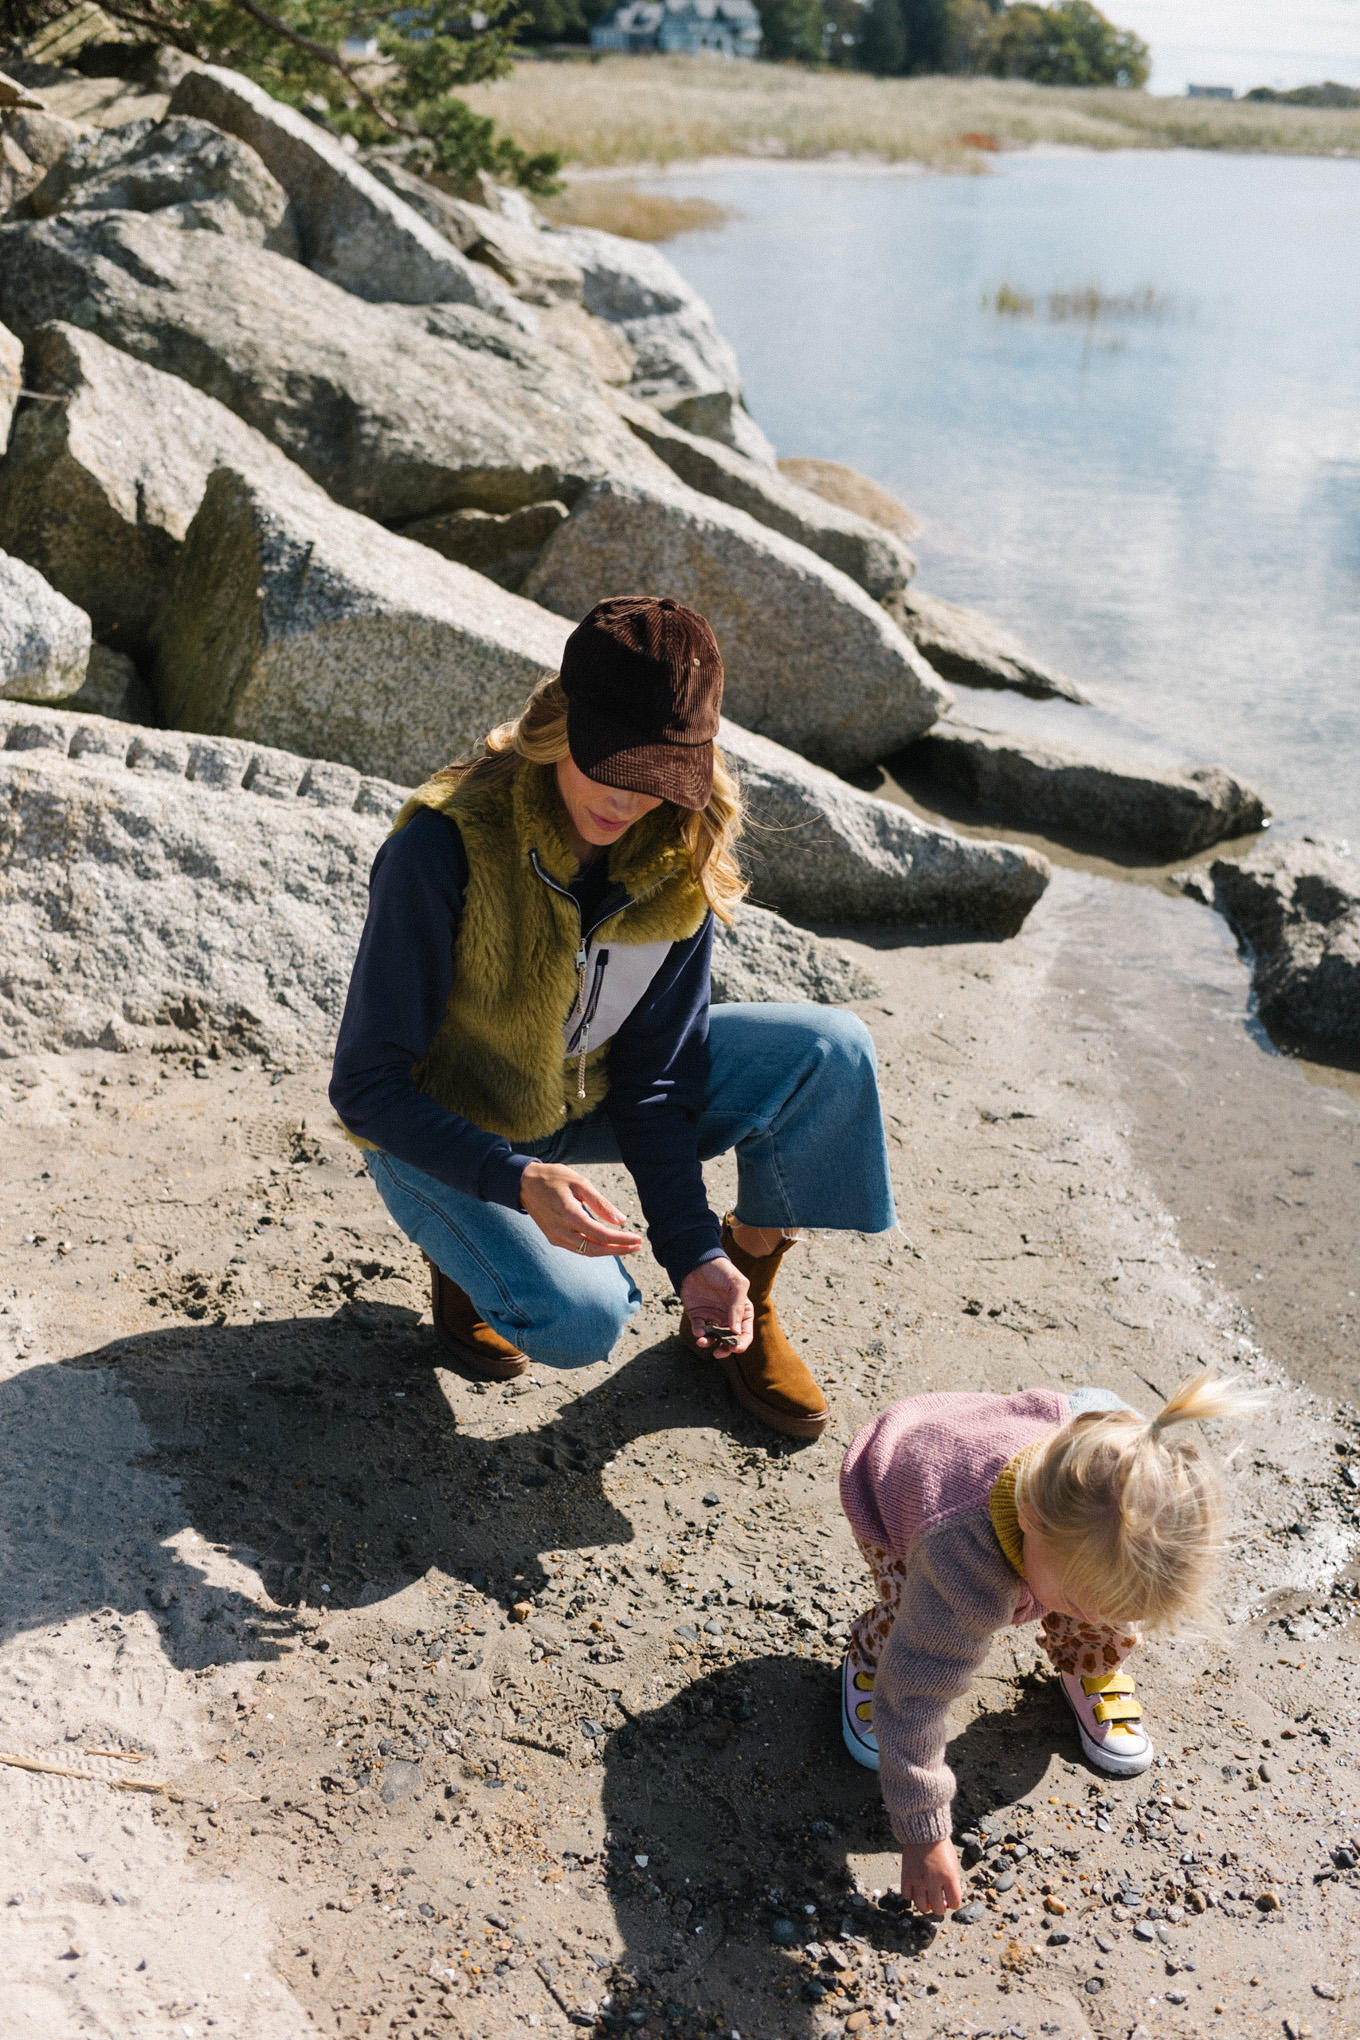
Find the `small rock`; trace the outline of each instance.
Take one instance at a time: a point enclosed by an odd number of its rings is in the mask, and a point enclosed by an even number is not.
[[[954,1923],[966,1926],[975,1923],[984,1917],[986,1908],[981,1901],[973,1901],[959,1909],[953,1914]]]
[[[1152,1943],[1156,1938],[1156,1931],[1151,1923],[1141,1920],[1135,1923],[1133,1930],[1135,1938],[1145,1943]]]
[[[1338,1997],[1338,1992],[1328,1984],[1315,1981],[1312,1986],[1314,1994],[1321,1999],[1329,2001],[1336,2001]]]
[[[402,1760],[387,1763],[380,1787],[379,1795],[384,1804],[389,1806],[401,1803],[420,1787],[422,1780],[420,1765]]]
[[[1055,1895],[1049,1895],[1044,1898],[1044,1908],[1048,1913],[1058,1916],[1064,1915],[1067,1909],[1064,1901]]]
[[[1174,2005],[1182,2005],[1187,2001],[1186,1993],[1177,1990],[1166,1992],[1166,1998],[1167,2002]]]
[[[1283,2022],[1284,2030],[1288,2040],[1311,2040],[1312,2029],[1308,2022],[1296,2016],[1292,2017],[1286,2016]]]
[[[1282,1910],[1282,1902],[1275,1892],[1268,1890],[1261,1893],[1256,1900],[1256,1906],[1263,1914]]]
[[[510,1613],[512,1623],[522,1624],[527,1622],[532,1612],[532,1604],[526,1601],[513,1604]]]
[[[709,1507],[717,1506],[720,1502],[721,1497],[716,1490],[708,1490],[702,1497],[702,1502],[704,1506]]]
[[[868,2010],[862,2009],[851,2014],[845,2022],[845,2029],[847,2033],[857,2034],[866,2030],[871,2022],[871,2015]]]
[[[1094,1995],[1098,1994],[1104,1989],[1104,1979],[1097,1976],[1092,1976],[1085,1979],[1084,1988],[1087,1994]]]
[[[1013,1888],[1016,1882],[1014,1871],[1004,1870],[994,1881],[993,1889],[998,1893],[1004,1893]]]
[[[1072,1937],[1069,1931],[1061,1927],[1052,1931],[1048,1936],[1048,1945],[1053,1947],[1064,1946],[1070,1943]]]
[[[771,1925],[771,1938],[778,1947],[792,1947],[798,1943],[798,1929],[794,1922],[785,1918],[777,1918]]]
[[[1095,1937],[1097,1946],[1103,1954],[1109,1954],[1113,1952],[1116,1944],[1110,1937],[1098,1933]]]

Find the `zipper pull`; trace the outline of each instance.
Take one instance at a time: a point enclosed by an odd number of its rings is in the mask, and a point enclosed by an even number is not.
[[[578,1045],[577,1096],[579,1101],[584,1101],[586,1097],[585,1072],[588,1046],[589,1028],[588,1023],[583,1023]]]

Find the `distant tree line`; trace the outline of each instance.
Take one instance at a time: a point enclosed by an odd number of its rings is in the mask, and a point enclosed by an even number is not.
[[[1047,6],[1032,0],[869,0],[756,0],[761,19],[763,58],[868,70],[880,76],[953,73],[1025,78],[1044,84],[1142,86],[1150,71],[1148,46],[1132,32],[1116,28],[1089,0],[1058,0]],[[612,10],[617,0],[518,0],[523,14],[518,40],[532,44],[586,43],[591,25]]]

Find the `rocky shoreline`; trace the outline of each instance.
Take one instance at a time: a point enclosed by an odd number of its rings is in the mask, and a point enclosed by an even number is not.
[[[60,75],[0,77],[0,392],[12,414],[0,476],[0,1464],[8,1611],[1,1641],[0,2026],[49,2034],[395,2032],[501,2040],[524,2025],[653,2039],[854,2040],[872,2034],[1352,2034],[1360,1879],[1354,1714],[1360,1442],[1355,1416],[1189,1252],[1130,1135],[1119,1040],[1064,983],[1057,928],[1075,906],[1039,849],[976,833],[1022,829],[1151,865],[1233,849],[1182,878],[1250,950],[1261,1022],[1294,1050],[1342,1066],[1355,1054],[1360,897],[1340,849],[1264,840],[1265,803],[1225,770],[1156,770],[995,737],[952,708],[950,684],[1083,699],[985,618],[917,591],[904,511],[821,462],[782,466],[742,404],[739,365],[704,304],[656,250],[588,229],[552,229],[494,185],[455,199],[389,158],[364,161],[233,74],[166,57],[151,92],[108,98],[109,125],[80,128],[41,103]],[[800,1249],[784,1308],[833,1400],[833,1428],[815,1450],[771,1449],[673,1341],[675,1301],[649,1266],[642,1314],[609,1364],[482,1394],[438,1369],[419,1258],[389,1226],[324,1103],[325,1074],[376,849],[408,787],[517,707],[593,600],[642,579],[710,614],[730,672],[722,741],[747,796],[752,900],[714,951],[715,997],[854,1003],[877,1041],[902,1229],[888,1242],[829,1236]],[[902,1916],[874,1785],[839,1759],[833,1673],[864,1582],[834,1498],[838,1454],[873,1407],[922,1387],[1100,1380],[1138,1403],[1208,1357],[1276,1393],[1237,1465],[1225,1633],[1150,1646],[1141,1669],[1162,1757],[1146,1779],[1113,1786],[1082,1771],[1026,1636],[1003,1637],[953,1723],[970,1902],[938,1930]],[[968,819],[959,830],[858,790],[846,777],[891,759]],[[1344,1238],[1330,1200],[1320,1258]]]

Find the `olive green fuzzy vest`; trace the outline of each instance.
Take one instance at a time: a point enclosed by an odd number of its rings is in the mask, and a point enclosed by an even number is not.
[[[577,1000],[580,921],[573,901],[558,894],[535,872],[530,855],[562,887],[576,879],[579,870],[552,767],[524,763],[511,774],[461,785],[434,780],[417,789],[400,810],[393,827],[400,829],[421,806],[445,813],[457,823],[467,854],[469,875],[453,956],[453,986],[435,1039],[412,1073],[415,1086],[446,1109],[514,1143],[541,1139],[596,1106],[608,1091],[608,1043],[587,1056],[584,1100],[577,1097],[577,1063],[565,1055],[564,1026]],[[677,830],[676,810],[665,804],[633,825],[608,854],[610,880],[628,890],[630,902],[595,930],[595,943],[622,945],[688,940],[699,930],[708,908]]]

